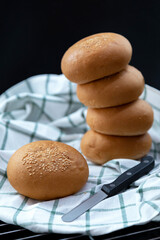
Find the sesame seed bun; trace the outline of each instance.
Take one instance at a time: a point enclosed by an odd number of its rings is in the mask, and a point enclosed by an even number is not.
[[[132,54],[132,47],[129,41],[123,36],[119,34],[113,33],[99,33],[84,38],[77,42],[68,49],[64,54],[61,61],[61,69],[64,75],[71,81],[80,84],[87,83],[113,74],[120,71],[125,68],[128,63],[130,62]]]
[[[28,197],[39,200],[49,200],[64,197],[75,193],[81,189],[87,181],[88,177],[88,166],[86,161],[79,151],[68,145],[63,143],[52,141],[42,141],[44,140],[30,143],[21,147],[12,155],[10,159],[7,167],[7,171],[8,179],[11,185],[21,194]]]

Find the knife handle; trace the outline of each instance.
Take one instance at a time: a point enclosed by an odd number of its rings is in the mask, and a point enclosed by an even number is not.
[[[154,159],[150,156],[146,156],[142,158],[140,164],[138,164],[134,167],[126,171],[122,174],[114,181],[109,184],[106,184],[102,186],[102,189],[109,197],[114,195],[120,192],[130,185],[130,184],[138,179],[142,176],[146,174],[151,170],[153,169],[154,165]]]

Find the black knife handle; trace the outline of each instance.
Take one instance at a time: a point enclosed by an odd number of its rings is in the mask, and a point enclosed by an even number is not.
[[[149,172],[149,171],[153,169],[154,165],[154,159],[150,156],[146,156],[142,158],[140,164],[138,164],[134,167],[126,171],[122,174],[114,181],[109,184],[106,184],[102,186],[102,190],[109,196],[112,196],[120,192],[130,185],[130,184],[138,179]]]

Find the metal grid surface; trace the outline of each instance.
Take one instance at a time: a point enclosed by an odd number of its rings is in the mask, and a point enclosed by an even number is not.
[[[6,239],[9,240],[21,240],[31,240],[29,239],[38,240],[42,239],[49,240],[47,239],[62,240],[73,240],[77,239],[82,240],[96,240],[100,239],[102,240],[106,239],[111,240],[123,240],[121,239],[128,240],[142,240],[140,239],[147,240],[156,240],[160,239],[160,223],[156,222],[152,222],[144,225],[139,226],[135,226],[120,230],[106,235],[93,237],[85,235],[73,234],[75,235],[54,234],[42,234],[34,233],[28,230],[15,225],[8,224],[1,221],[0,222],[0,240]]]

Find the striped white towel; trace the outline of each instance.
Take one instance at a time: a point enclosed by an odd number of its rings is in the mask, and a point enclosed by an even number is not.
[[[33,141],[45,139],[61,141],[74,147],[80,152],[80,140],[88,128],[85,120],[87,108],[80,103],[76,95],[76,84],[70,82],[62,75],[51,74],[35,76],[23,81],[9,89],[0,96],[0,219],[8,223],[16,224],[35,232],[74,233],[84,233],[92,235],[102,235],[120,229],[137,224],[142,224],[152,220],[160,220],[160,138],[160,92],[152,87],[146,85],[143,93],[141,97],[152,105],[154,112],[154,123],[149,132],[153,141],[152,148],[150,153],[156,161],[155,168],[147,175],[138,180],[126,191],[103,201],[71,223],[66,223],[61,220],[62,215],[70,210],[96,192],[105,183],[109,183],[119,176],[122,172],[137,164],[136,161],[128,159],[114,159],[100,167],[88,161],[89,169],[89,176],[88,181],[84,187],[77,193],[71,196],[55,200],[42,202],[27,198],[19,194],[13,189],[8,181],[6,171],[8,161],[13,152],[23,145]]]

